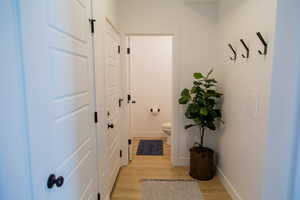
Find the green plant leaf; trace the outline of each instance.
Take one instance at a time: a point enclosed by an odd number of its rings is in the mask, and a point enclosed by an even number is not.
[[[187,109],[185,113],[186,118],[189,119],[193,119],[193,117],[192,117],[189,109]]]
[[[214,87],[215,85],[216,84],[211,84],[207,83],[209,84],[204,84],[204,87],[207,88]]]
[[[200,110],[200,114],[206,116],[208,115],[208,111],[206,107],[202,107]]]
[[[209,122],[207,125],[207,127],[211,130],[215,131],[216,129],[216,127],[214,123],[213,122]]]
[[[193,119],[196,124],[200,126],[202,126],[205,122],[204,123],[204,118],[202,118],[199,116],[200,117],[196,118]]]
[[[197,86],[203,85],[202,84],[202,82],[194,81],[193,84]]]
[[[207,102],[206,100],[208,107],[209,105],[212,109],[216,104],[216,103],[215,99],[207,99]]]
[[[210,83],[219,83],[214,79],[209,79],[205,80],[205,82]]]
[[[186,104],[190,101],[190,97],[186,96],[181,97],[178,101],[179,103],[180,104]]]
[[[194,75],[193,75],[195,79],[200,79],[204,77],[202,74],[203,73],[194,73]]]
[[[221,118],[222,116],[221,110],[217,109],[214,110],[214,111],[216,114],[216,118]]]
[[[181,93],[182,96],[190,96],[190,91],[188,89],[184,89]]]
[[[200,106],[196,104],[191,103],[190,105],[189,103],[187,110],[190,110],[188,111],[192,114],[197,114],[200,110]]]
[[[187,107],[185,114],[185,116],[189,119],[193,119],[198,117],[199,115],[200,110],[200,106],[196,104],[192,103],[190,103]]]
[[[214,69],[211,69],[208,73],[206,77],[207,80],[212,73],[213,73]]]
[[[197,126],[194,124],[189,124],[191,125],[187,125],[183,128],[188,129],[192,127]]]
[[[217,97],[218,98],[222,96],[224,94],[219,93],[214,90],[207,90],[207,96],[212,97]]]
[[[193,94],[197,93],[198,89],[200,89],[200,87],[194,86],[193,88],[192,86],[191,93]]]

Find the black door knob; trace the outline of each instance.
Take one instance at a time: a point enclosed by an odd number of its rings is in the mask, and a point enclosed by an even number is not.
[[[113,129],[114,128],[114,124],[108,124],[108,130],[109,128]]]
[[[54,185],[58,186],[56,187],[60,187],[62,186],[64,182],[64,178],[61,176],[60,175],[57,179],[56,176],[53,174],[51,174],[48,179],[47,183],[47,187],[50,189],[53,188]]]
[[[136,104],[136,101],[134,100],[133,99],[132,104]]]

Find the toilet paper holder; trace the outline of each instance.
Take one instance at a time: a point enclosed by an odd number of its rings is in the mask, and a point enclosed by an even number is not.
[[[153,108],[152,109],[151,107],[150,112],[153,112]],[[156,111],[160,112],[162,110],[159,109]]]

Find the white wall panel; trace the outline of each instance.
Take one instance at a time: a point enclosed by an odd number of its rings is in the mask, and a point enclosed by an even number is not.
[[[269,105],[271,86],[273,53],[276,17],[276,1],[270,0],[247,0],[243,1],[235,0],[228,0],[224,1],[219,1],[219,25],[218,29],[219,63],[216,71],[224,93],[223,111],[225,124],[222,127],[216,139],[216,148],[219,154],[219,170],[224,177],[221,176],[224,183],[233,187],[230,189],[234,199],[241,199],[246,200],[261,199],[263,183],[263,170],[265,149],[267,138]],[[258,50],[262,50],[263,46],[255,33],[260,31],[268,44],[268,54],[265,56],[259,55]],[[250,59],[245,59],[241,56],[246,52],[239,39],[244,39],[249,46],[250,50]],[[232,53],[227,44],[231,43],[238,53],[236,63],[230,60]]]

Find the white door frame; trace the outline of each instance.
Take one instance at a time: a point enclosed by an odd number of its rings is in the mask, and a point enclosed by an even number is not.
[[[159,33],[155,34],[149,33],[141,34],[125,34],[125,44],[126,48],[130,48],[130,37],[135,36],[170,36],[173,38],[172,41],[172,101],[171,122],[172,126],[171,145],[171,161],[173,165],[179,165],[181,164],[177,161],[178,157],[177,152],[178,130],[177,122],[178,118],[175,116],[178,116],[178,110],[177,101],[179,89],[179,81],[178,74],[180,74],[178,71],[179,67],[178,66],[177,56],[175,56],[179,53],[177,50],[178,41],[178,37],[174,34],[170,33]],[[126,94],[130,94],[131,90],[130,85],[130,68],[131,70],[130,61],[130,54],[125,53],[125,60],[123,57],[123,61],[125,69],[122,75],[125,82],[126,89],[124,90]],[[127,108],[124,112],[128,119],[127,123],[127,127],[125,126],[127,133],[127,139],[132,139],[130,133],[131,129],[130,124],[131,117],[130,104],[128,104]],[[126,141],[127,147],[128,149],[128,144]]]

